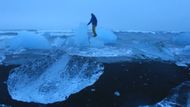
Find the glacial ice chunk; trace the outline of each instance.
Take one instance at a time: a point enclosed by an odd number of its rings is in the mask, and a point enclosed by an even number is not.
[[[50,45],[47,39],[44,37],[38,34],[36,34],[32,32],[21,31],[23,32],[19,32],[19,35],[9,39],[6,41],[6,45],[9,49],[14,50],[25,48],[28,49],[49,49],[50,47]]]
[[[53,52],[56,54],[51,54],[51,55],[36,59],[13,70],[10,74],[7,82],[8,88],[9,93],[13,99],[20,101],[27,102],[33,102],[47,104],[66,100],[70,95],[78,92],[84,88],[88,86],[93,84],[99,78],[103,72],[103,68],[102,64],[97,62],[93,59],[89,58],[74,56],[71,57],[65,54],[64,55],[58,54],[60,52]]]
[[[71,46],[84,47],[95,47],[97,48],[102,47],[106,44],[108,43],[112,43],[116,41],[117,40],[117,36],[111,31],[101,28],[98,28],[97,26],[97,36],[95,37],[94,38],[92,32],[88,32],[88,27],[84,24],[80,24],[78,28],[75,29],[75,33],[73,37],[72,37],[67,41],[67,45]]]
[[[164,99],[156,104],[155,105],[139,106],[140,107],[189,107],[190,105],[190,81],[185,81],[187,82],[184,82],[175,88],[173,89],[172,90],[169,96]]]
[[[114,94],[115,96],[119,97],[120,95],[119,91],[115,91]]]
[[[104,42],[104,44],[110,43],[114,43],[117,39],[117,36],[113,33],[114,32],[104,28],[101,28],[97,27],[97,34],[98,34],[97,38],[98,38]]]
[[[80,25],[79,26],[79,27],[75,29],[74,34],[75,35],[68,39],[68,40],[66,44],[69,46],[81,47],[85,47],[89,46],[89,44],[90,38],[88,34],[88,30],[87,26],[86,26],[82,24]]]

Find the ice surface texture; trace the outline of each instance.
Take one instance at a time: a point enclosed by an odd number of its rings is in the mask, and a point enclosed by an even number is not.
[[[75,32],[74,36],[68,39],[67,44],[67,46],[82,47],[86,47],[88,46],[97,48],[102,47],[106,44],[108,43],[112,43],[116,41],[117,40],[117,36],[112,32],[108,30],[101,28],[97,28],[97,36],[95,37],[92,36],[94,35],[90,32],[88,32],[88,29],[86,25],[82,24],[77,28],[76,28],[74,32]]]
[[[161,101],[154,105],[146,106],[139,106],[142,107],[189,107],[190,105],[190,81],[187,81],[183,83],[178,86],[171,91],[170,95]]]
[[[48,49],[50,48],[49,41],[48,43],[47,39],[40,35],[32,32],[21,31],[23,32],[19,32],[19,35],[14,37],[7,40],[6,41],[6,47],[13,50],[17,50],[22,48],[29,49]]]
[[[2,36],[0,40],[0,50],[1,56],[6,56],[7,54],[11,55],[12,54],[22,54],[23,48],[26,52],[30,49],[46,50],[49,49],[56,48],[65,50],[68,54],[73,55],[93,57],[109,57],[113,58],[120,57],[126,57],[122,59],[145,59],[167,61],[171,61],[175,63],[180,66],[187,66],[190,62],[190,33],[186,32],[173,33],[167,32],[116,32],[114,33],[108,30],[101,28],[97,28],[97,32],[98,36],[94,38],[91,34],[86,25],[82,25],[72,31],[66,32],[64,31],[52,32],[37,31],[41,33],[37,33],[26,31],[17,32],[19,35],[12,37]],[[40,53],[43,54],[45,53]]]
[[[13,99],[26,102],[32,102],[41,103],[45,104],[52,103],[59,101],[63,101],[67,99],[71,94],[78,92],[84,88],[88,86],[93,84],[100,76],[103,72],[103,67],[101,63],[97,63],[94,59],[75,56],[71,56],[71,57],[65,54],[60,56],[59,52],[52,52],[56,54],[54,54],[35,59],[34,60],[23,65],[11,71],[10,75],[9,76],[7,84],[9,93]]]

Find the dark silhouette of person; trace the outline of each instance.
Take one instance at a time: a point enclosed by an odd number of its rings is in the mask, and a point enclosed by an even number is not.
[[[96,30],[97,22],[97,18],[96,17],[92,12],[91,14],[91,18],[88,24],[88,25],[91,24],[92,24],[92,31],[95,38],[97,35]]]

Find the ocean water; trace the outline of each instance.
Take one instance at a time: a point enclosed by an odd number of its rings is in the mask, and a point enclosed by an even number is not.
[[[25,107],[28,106],[32,107],[34,106],[63,107],[61,106],[72,107],[126,107],[151,106],[161,106],[165,107],[172,106],[189,106],[189,74],[190,52],[190,33],[186,32],[119,32],[114,32],[102,28],[98,29],[98,36],[95,38],[91,37],[91,32],[88,31],[87,28],[82,25],[77,29],[69,31],[61,30],[57,31],[37,30],[1,31],[0,42],[0,61],[1,65],[0,69],[1,77],[1,85],[0,90],[1,94],[0,101],[1,106]]]

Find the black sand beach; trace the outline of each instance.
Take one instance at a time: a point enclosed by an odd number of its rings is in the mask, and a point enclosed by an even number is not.
[[[148,61],[146,62],[125,62],[108,64],[104,64],[105,67],[103,75],[100,78],[95,84],[84,89],[78,93],[72,95],[65,101],[47,105],[32,103],[26,103],[18,101],[12,100],[7,90],[6,81],[10,70],[17,66],[6,66],[0,65],[0,104],[8,105],[14,107],[136,107],[140,105],[147,105],[154,104],[160,101],[168,95],[172,88],[176,87],[176,86],[185,81],[190,80],[190,77],[188,73],[188,68],[179,67],[174,64],[170,63],[154,61]]]

